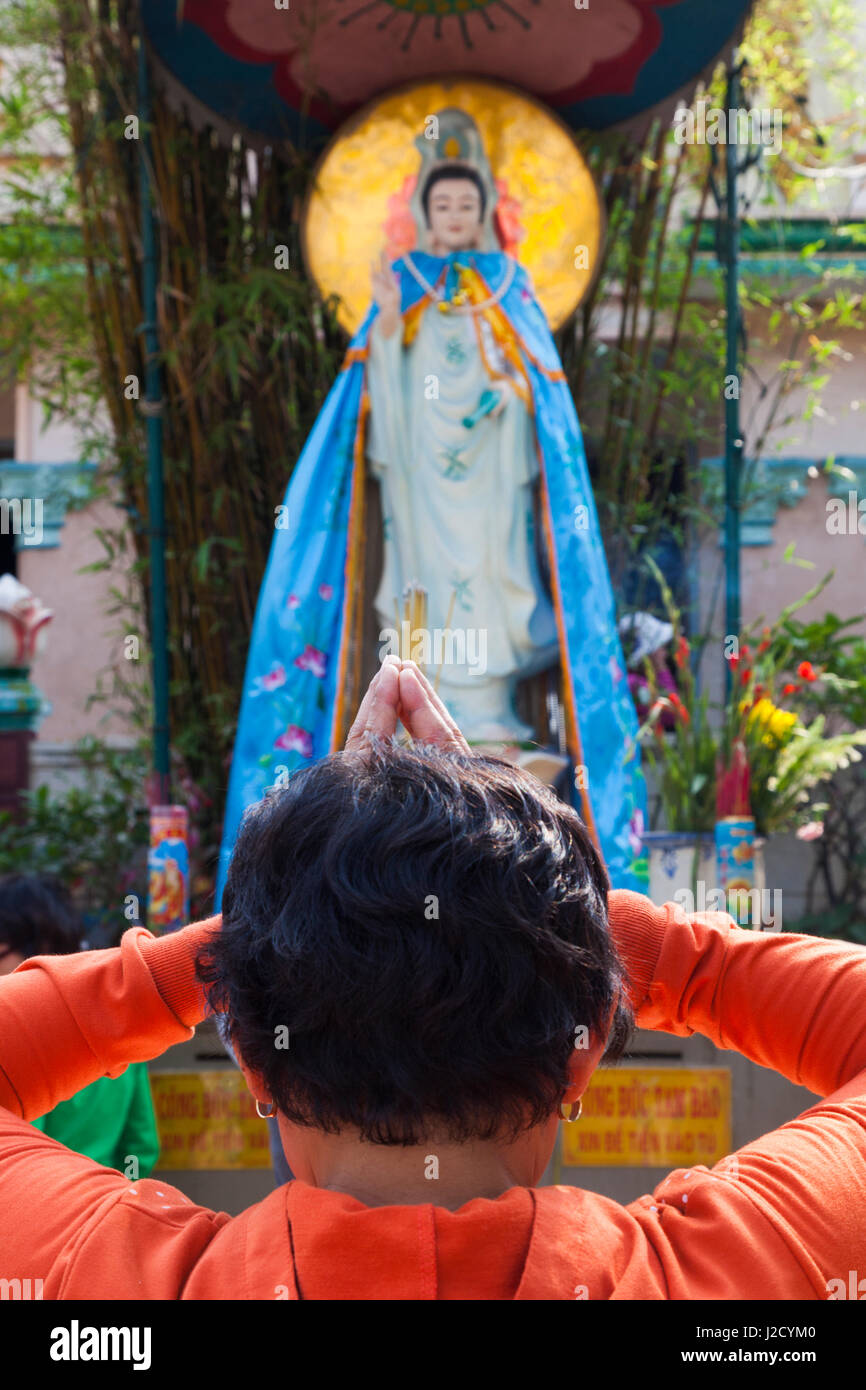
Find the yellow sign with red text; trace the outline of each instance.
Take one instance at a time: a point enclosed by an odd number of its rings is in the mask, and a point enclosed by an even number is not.
[[[232,1170],[271,1167],[267,1123],[257,1117],[254,1103],[241,1073],[233,1069],[229,1070],[214,1069],[190,1073],[152,1073],[150,1079],[160,1141],[159,1169]]]
[[[632,1068],[598,1068],[584,1096],[582,1114],[578,1122],[562,1124],[563,1146],[562,1161],[565,1166],[620,1166],[673,1168],[716,1164],[731,1151],[731,1070],[722,1068]]]
[[[717,1163],[731,1151],[731,1073],[726,1068],[634,1068],[599,1068],[584,1096],[582,1118],[574,1124],[562,1124],[564,1166],[624,1166],[669,1168]],[[266,1123],[259,1119],[241,1073],[216,1069],[191,1073],[152,1073],[150,1080],[161,1145],[159,1169],[236,1170],[270,1167],[271,1161]]]

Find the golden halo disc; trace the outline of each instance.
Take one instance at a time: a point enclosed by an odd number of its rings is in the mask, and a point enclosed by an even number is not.
[[[503,84],[459,78],[411,85],[372,102],[335,135],[320,160],[302,218],[302,245],[308,268],[324,297],[339,297],[338,319],[351,334],[357,330],[371,303],[370,266],[385,248],[395,253],[394,226],[405,225],[406,190],[419,172],[422,158],[416,145],[432,115],[448,107],[462,108],[476,123],[499,191],[499,209],[511,236],[507,249],[529,272],[536,295],[553,330],[574,312],[593,282],[604,232],[603,210],[592,175],[567,128],[538,102]]]

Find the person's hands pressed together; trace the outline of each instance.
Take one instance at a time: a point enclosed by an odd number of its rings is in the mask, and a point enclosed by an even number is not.
[[[346,740],[345,753],[355,755],[362,751],[372,738],[388,739],[394,736],[399,721],[416,742],[434,745],[449,751],[471,755],[471,750],[451,715],[427,678],[415,662],[388,655],[371,681]]]
[[[449,751],[471,756],[471,750],[455,721],[422,670],[411,659],[401,662],[399,681],[400,704],[399,717],[412,738],[417,742],[435,745]]]
[[[352,756],[362,752],[372,738],[390,739],[396,733],[399,711],[399,689],[398,680],[401,664],[399,658],[388,655],[384,660],[379,670],[373,678],[364,696],[346,740],[344,752]]]

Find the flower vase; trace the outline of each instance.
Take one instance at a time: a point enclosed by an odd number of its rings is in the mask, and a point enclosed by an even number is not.
[[[717,876],[715,842],[712,832],[677,832],[658,831],[643,833],[643,843],[649,854],[649,897],[657,906],[672,901],[679,903],[687,911],[698,911],[707,907],[706,894],[715,884]]]
[[[727,911],[725,890],[719,882],[714,832],[660,832],[645,832],[642,838],[649,855],[649,897],[657,906],[673,900],[687,912]],[[766,891],[766,871],[764,855],[765,839],[757,837],[754,842],[754,887],[750,896],[753,907],[754,922],[745,920],[741,925],[758,930],[781,931],[781,912],[777,909],[776,894]]]

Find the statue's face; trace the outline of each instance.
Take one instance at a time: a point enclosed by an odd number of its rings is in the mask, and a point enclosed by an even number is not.
[[[431,190],[428,202],[428,213],[431,245],[447,252],[467,249],[475,245],[481,228],[481,199],[479,191],[468,179],[455,178],[438,181]]]

